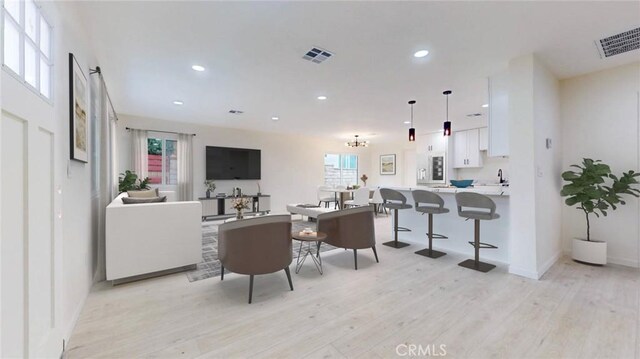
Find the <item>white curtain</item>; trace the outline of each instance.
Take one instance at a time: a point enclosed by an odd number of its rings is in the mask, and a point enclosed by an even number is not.
[[[105,280],[105,248],[106,208],[109,204],[118,194],[118,182],[116,136],[117,118],[109,102],[106,89],[102,79],[99,75],[92,78],[93,84],[92,89],[94,126],[95,134],[95,152],[92,165],[94,169],[94,183],[95,193],[93,198],[96,209],[97,218],[93,223],[97,242],[96,255],[97,259],[94,277],[95,281]]]
[[[177,176],[178,186],[177,184],[178,198],[181,201],[191,201],[193,198],[193,135],[189,134],[178,134],[177,153],[178,158],[177,162],[178,166],[177,172]]]
[[[132,129],[131,132],[132,143],[131,147],[132,151],[132,155],[133,171],[137,174],[138,178],[143,179],[148,177],[148,158],[147,131],[143,130]]]

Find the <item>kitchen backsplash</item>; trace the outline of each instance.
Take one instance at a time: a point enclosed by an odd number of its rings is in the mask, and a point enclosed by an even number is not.
[[[454,171],[454,177],[459,180],[468,179],[473,179],[479,182],[486,183],[498,183],[498,170],[502,169],[503,178],[508,181],[509,177],[509,157],[488,157],[486,151],[482,151],[481,154],[483,162],[483,167],[477,168],[470,168],[458,169]]]

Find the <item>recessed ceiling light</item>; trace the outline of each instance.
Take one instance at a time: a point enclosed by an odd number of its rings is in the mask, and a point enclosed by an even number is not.
[[[184,104],[183,101],[175,100],[177,101],[173,101],[173,104],[176,105],[182,105]]]
[[[317,99],[320,100],[325,100],[328,98],[325,96],[318,96]]]
[[[271,119],[275,121],[279,120],[279,117],[275,116],[271,118]]]
[[[192,69],[199,72],[205,71],[205,68],[203,66],[199,65],[194,65],[193,64]]]
[[[408,121],[405,121],[402,123],[406,124],[410,124],[412,122]]]
[[[414,53],[414,57],[419,58],[421,58],[427,56],[429,53],[429,51],[425,50],[420,50]]]
[[[482,107],[485,108],[489,107],[489,105],[487,104],[483,104]]]

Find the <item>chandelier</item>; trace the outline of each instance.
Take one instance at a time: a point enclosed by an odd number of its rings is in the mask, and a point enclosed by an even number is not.
[[[359,135],[355,135],[355,139],[353,141],[349,141],[345,143],[345,146],[350,147],[366,147],[370,144],[368,143],[370,142],[361,140],[358,139]]]

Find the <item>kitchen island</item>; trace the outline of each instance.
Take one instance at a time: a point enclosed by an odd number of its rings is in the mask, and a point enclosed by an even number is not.
[[[444,200],[444,206],[451,211],[445,214],[434,215],[434,233],[444,235],[449,239],[434,239],[433,248],[444,252],[461,254],[473,258],[475,249],[468,242],[474,240],[474,225],[472,220],[467,221],[463,218],[458,216],[455,194],[459,192],[474,192],[489,196],[496,204],[496,212],[500,215],[499,219],[488,221],[481,221],[480,228],[481,228],[480,241],[495,245],[498,249],[481,249],[480,254],[481,260],[502,264],[509,264],[509,188],[498,186],[485,186],[461,189],[448,187],[444,188],[419,186],[412,188],[391,188],[400,192],[407,197],[407,203],[413,206],[414,208],[398,211],[398,226],[409,228],[412,232],[400,232],[398,240],[410,243],[412,252],[428,247],[428,216],[415,211],[415,204],[412,194],[412,190],[426,190],[439,194]]]

